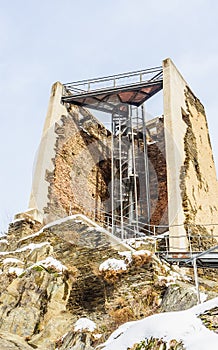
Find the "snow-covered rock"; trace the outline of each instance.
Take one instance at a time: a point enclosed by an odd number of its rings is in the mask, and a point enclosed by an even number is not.
[[[184,311],[157,314],[138,321],[127,322],[119,327],[100,348],[103,350],[127,350],[136,344],[146,339],[157,338],[164,340],[169,347],[170,342],[174,339],[183,343],[186,350],[204,350],[208,349],[213,350],[218,350],[218,334],[211,331],[206,328],[198,316],[202,314],[206,311],[216,307],[218,307],[218,298],[214,299]]]
[[[96,325],[95,322],[94,322],[87,318],[81,318],[75,323],[74,330],[75,331],[81,331],[86,330],[92,332],[96,329]]]
[[[51,268],[59,272],[64,272],[62,271],[67,270],[67,267],[62,264],[61,262],[56,259],[55,259],[52,257],[48,257],[44,260],[38,261],[38,262],[29,267],[29,269],[33,269],[35,267],[41,267],[39,266],[46,268],[46,269]]]
[[[112,271],[125,270],[127,269],[127,267],[126,263],[122,260],[117,259],[113,258],[110,258],[103,262],[99,267],[99,271],[114,270]]]

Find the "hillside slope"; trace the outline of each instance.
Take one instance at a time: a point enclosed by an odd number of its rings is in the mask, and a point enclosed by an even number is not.
[[[129,321],[136,321],[157,313],[175,310],[183,310],[195,305],[197,300],[191,277],[187,278],[179,269],[173,269],[161,261],[148,250],[141,250],[137,251],[112,236],[106,231],[82,215],[74,215],[40,228],[38,223],[32,222],[28,219],[20,219],[11,224],[8,236],[0,241],[0,266],[1,270],[0,279],[0,350],[28,350],[32,349],[45,350],[76,350],[85,349],[90,350],[105,342],[110,334],[122,324]],[[215,282],[208,292],[209,298],[215,295],[217,286]],[[155,344],[148,349],[161,349],[160,345]],[[217,313],[215,312],[212,320],[214,324]],[[108,344],[106,349],[112,349]],[[174,346],[170,349],[180,349]],[[206,316],[205,323],[209,322]]]

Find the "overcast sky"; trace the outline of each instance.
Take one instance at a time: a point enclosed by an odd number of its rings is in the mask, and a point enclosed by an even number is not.
[[[159,66],[164,58],[170,57],[174,62],[195,93],[200,98],[206,109],[214,155],[218,165],[218,142],[217,138],[218,124],[217,112],[218,106],[218,91],[217,87],[218,71],[218,2],[213,0],[93,0],[0,0],[0,115],[1,127],[0,150],[1,161],[0,178],[0,230],[12,219],[14,214],[27,209],[31,186],[33,162],[40,139],[47,108],[51,85],[56,81],[67,82]]]

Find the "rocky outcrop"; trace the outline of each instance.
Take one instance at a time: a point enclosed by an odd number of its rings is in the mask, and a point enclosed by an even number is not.
[[[216,333],[218,333],[218,307],[216,307],[206,311],[204,313],[199,316],[203,323],[209,330],[213,330]]]
[[[0,335],[0,346],[1,350],[32,350],[33,348],[27,344],[25,340],[17,335],[7,332],[2,332],[1,330]]]
[[[185,310],[197,304],[197,297],[194,287],[193,289],[189,288],[187,288],[187,284],[180,282],[179,284],[169,285],[163,298],[160,309],[161,312],[177,311],[181,310]]]
[[[81,215],[75,215],[48,225],[36,232],[34,226],[31,233],[28,226],[27,232],[20,232],[26,226],[22,220],[11,226],[7,239],[4,243],[4,248],[0,253],[0,346],[2,350],[15,349],[66,350],[94,349],[99,344],[105,341],[111,332],[124,322],[140,319],[158,312],[184,309],[196,304],[196,296],[194,292],[192,283],[176,269],[172,269],[149,251],[145,250],[136,251],[87,218]],[[95,330],[75,329],[75,323],[85,317],[95,323]]]

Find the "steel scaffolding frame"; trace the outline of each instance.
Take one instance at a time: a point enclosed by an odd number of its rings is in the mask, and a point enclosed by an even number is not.
[[[90,108],[101,111],[108,112],[111,116],[111,221],[112,233],[122,239],[130,237],[136,237],[142,233],[150,232],[150,220],[151,212],[150,207],[149,168],[147,144],[147,133],[144,102],[162,89],[163,84],[162,67],[156,67],[154,68],[95,79],[79,81],[74,83],[64,84],[62,98],[62,102]]]
[[[112,214],[112,232],[116,235],[120,235],[122,239],[132,236],[137,236],[142,228],[139,222],[139,218],[144,218],[145,223],[150,223],[150,201],[149,172],[146,137],[146,128],[144,114],[144,107],[137,108],[130,105],[126,106],[122,106],[122,112],[120,115],[119,110],[112,114],[111,127],[112,132],[111,139],[111,152],[112,156],[111,167],[111,185],[112,189],[111,194]],[[126,110],[126,115],[123,114],[124,107]],[[144,187],[144,191],[140,191],[140,187]]]

